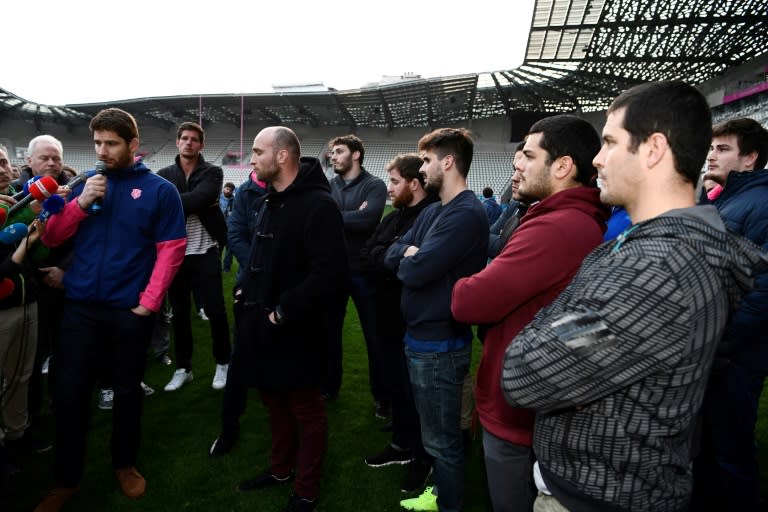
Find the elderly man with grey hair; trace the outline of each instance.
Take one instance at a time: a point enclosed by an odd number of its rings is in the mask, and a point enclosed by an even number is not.
[[[12,183],[15,189],[19,189],[28,180],[35,176],[52,176],[62,185],[66,184],[67,178],[62,175],[63,161],[63,147],[61,141],[50,135],[39,135],[30,140],[27,150],[26,165],[22,167],[19,178]]]

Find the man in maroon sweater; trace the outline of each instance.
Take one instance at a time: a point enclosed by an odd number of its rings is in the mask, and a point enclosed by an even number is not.
[[[532,126],[523,149],[524,156],[515,163],[520,185],[515,195],[526,198],[532,205],[498,256],[481,272],[457,281],[452,292],[452,313],[458,322],[489,325],[478,370],[475,392],[477,410],[482,424],[486,471],[494,512],[530,511],[535,497],[532,475],[533,453],[531,449],[533,422],[533,413],[527,410],[511,408],[503,398],[500,383],[504,352],[510,340],[544,307],[551,303],[572,279],[584,258],[601,242],[610,210],[600,202],[592,160],[600,148],[600,139],[594,128],[585,120],[569,115],[560,115],[541,120]]]

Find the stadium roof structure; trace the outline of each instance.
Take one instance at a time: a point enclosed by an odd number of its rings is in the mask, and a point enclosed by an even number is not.
[[[202,118],[202,122],[328,126],[393,128],[449,125],[505,115],[512,120],[518,113],[580,113],[604,110],[621,91],[641,82],[661,80],[682,80],[696,85],[722,74],[728,69],[764,55],[768,46],[768,0],[742,0],[726,2],[715,0],[536,0],[524,63],[518,68],[503,71],[413,80],[346,91],[331,90],[322,92],[158,97],[93,104],[78,104],[56,107],[30,103],[0,89],[0,117],[15,116],[77,124],[108,105],[129,109],[142,123],[149,122],[169,127],[183,120]]]

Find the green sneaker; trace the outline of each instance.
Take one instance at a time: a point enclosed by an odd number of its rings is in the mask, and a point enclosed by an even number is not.
[[[400,506],[407,510],[422,512],[438,512],[437,495],[433,493],[433,487],[429,485],[419,497],[415,498],[407,499],[400,501]]]

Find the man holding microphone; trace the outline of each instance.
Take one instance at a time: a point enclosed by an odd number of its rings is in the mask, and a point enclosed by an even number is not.
[[[83,472],[89,407],[97,372],[103,365],[111,372],[115,394],[111,443],[112,462],[122,491],[128,497],[137,498],[143,495],[147,483],[136,468],[141,430],[142,391],[140,386],[153,324],[153,313],[159,310],[164,296],[183,259],[186,242],[184,216],[179,195],[174,185],[151,173],[142,163],[134,163],[134,155],[139,146],[138,130],[135,119],[122,109],[110,108],[98,113],[90,123],[96,153],[105,170],[104,174],[94,173],[85,183],[74,188],[69,202],[60,214],[52,217],[43,236],[44,243],[54,247],[71,238],[75,241],[73,261],[64,278],[66,295],[54,387],[56,432],[54,473],[56,486],[36,508],[36,512],[58,511],[66,500],[76,493]]]

